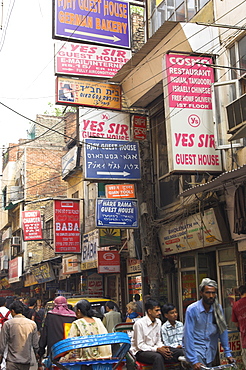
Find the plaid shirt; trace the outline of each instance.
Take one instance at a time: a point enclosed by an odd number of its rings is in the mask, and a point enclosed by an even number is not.
[[[164,345],[169,346],[175,348],[180,345],[182,345],[183,329],[183,323],[179,321],[176,321],[174,326],[172,326],[168,320],[162,325],[161,331],[162,337],[162,338]]]

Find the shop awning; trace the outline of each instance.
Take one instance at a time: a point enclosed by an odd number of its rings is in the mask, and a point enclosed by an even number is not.
[[[246,177],[246,165],[244,165],[236,169],[225,172],[209,182],[202,184],[199,185],[184,191],[179,196],[185,197],[199,193],[218,190],[222,188],[227,184],[228,186],[228,183],[238,183],[243,180],[242,179]]]

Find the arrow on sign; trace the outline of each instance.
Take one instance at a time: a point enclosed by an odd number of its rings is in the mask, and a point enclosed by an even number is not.
[[[92,37],[105,39],[112,40],[115,42],[119,41],[121,39],[119,38],[118,37],[114,35],[115,36],[108,36],[104,35],[96,34],[85,32],[67,29],[65,29],[65,32],[73,34],[79,34],[83,36],[87,36]]]
[[[119,222],[109,222],[109,224],[119,224]],[[121,226],[123,224],[126,224],[126,222],[120,222]]]
[[[121,172],[111,172],[101,171],[97,171],[97,175],[108,175],[115,176],[113,175],[123,176],[125,177],[130,175],[131,174],[125,171]]]

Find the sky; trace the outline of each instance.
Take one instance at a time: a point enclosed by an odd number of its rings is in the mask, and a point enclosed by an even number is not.
[[[17,143],[19,138],[27,139],[27,131],[30,127],[30,119],[35,120],[37,114],[42,114],[49,109],[48,103],[52,103],[55,108],[55,95],[54,58],[54,41],[52,38],[52,0],[3,0],[3,16],[2,29],[0,29],[0,125],[1,129],[0,142],[0,148],[9,143]],[[1,104],[3,104],[19,113],[17,114]],[[0,20],[2,13],[2,9],[0,9]],[[19,114],[25,116],[26,118],[21,117]]]

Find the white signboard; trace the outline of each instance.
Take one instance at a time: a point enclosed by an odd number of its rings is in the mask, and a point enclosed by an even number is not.
[[[104,46],[83,44],[68,42],[57,42],[55,44],[55,74],[82,76],[91,76],[107,78],[113,77],[131,57],[131,50],[126,50]]]
[[[200,212],[198,213],[183,219],[177,222],[162,226],[159,232],[159,239],[163,255],[175,254],[186,251],[200,248],[218,244],[222,242],[222,238],[213,208],[205,211],[201,218]]]
[[[165,76],[164,80],[166,121],[167,135],[167,142],[169,153],[169,172],[176,171],[180,172],[191,171],[199,171],[218,172],[222,171],[220,152],[215,150],[215,143],[212,108],[212,96],[211,87],[214,80],[213,69],[205,64],[213,64],[212,58],[172,54],[168,54],[164,56],[164,72]]]
[[[97,266],[97,253],[99,246],[99,231],[100,230],[96,229],[83,235],[82,252],[82,262],[81,266],[82,270],[86,270],[94,268],[98,267]]]
[[[93,137],[109,139],[121,140],[130,141],[130,117],[128,113],[99,109],[80,108],[79,117],[80,115],[80,125],[81,139]]]

